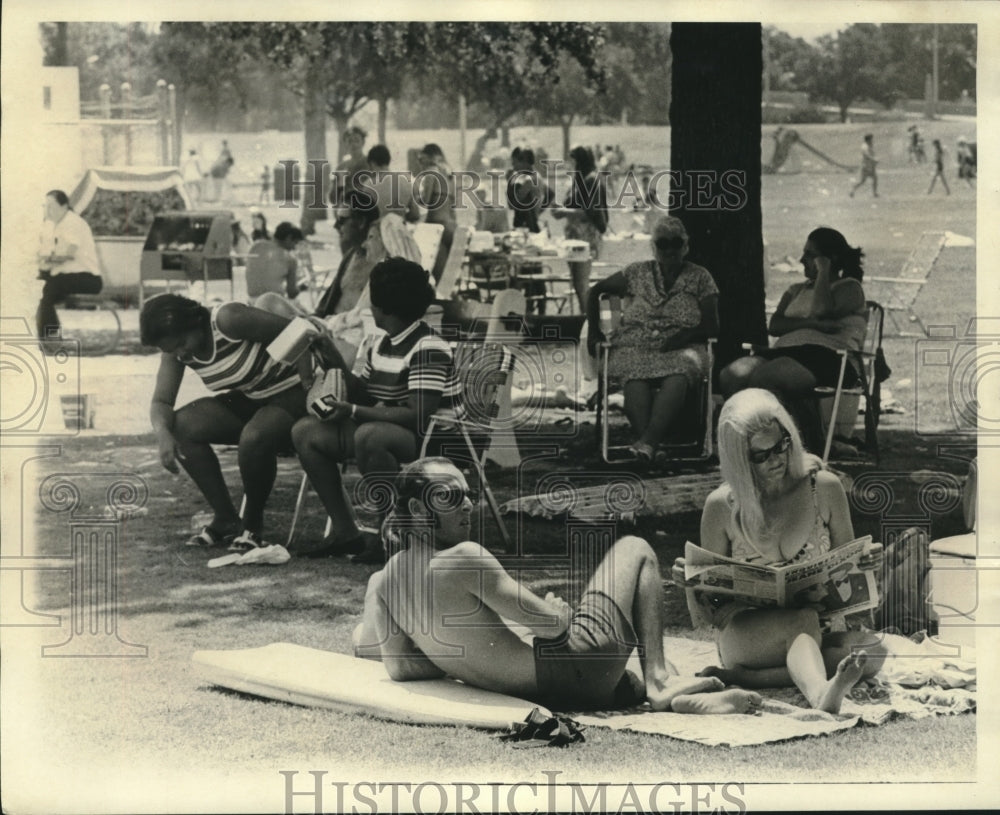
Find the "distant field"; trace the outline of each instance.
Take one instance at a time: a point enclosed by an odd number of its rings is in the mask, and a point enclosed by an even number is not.
[[[236,183],[257,184],[264,164],[271,166],[283,159],[303,159],[304,139],[300,131],[266,131],[261,133],[189,133],[185,135],[184,149],[197,148],[206,164],[217,156],[222,138],[228,140],[236,160],[231,177]],[[907,163],[907,121],[874,123],[803,125],[794,126],[806,141],[835,160],[849,165],[857,162],[862,134],[874,133],[878,155],[889,165]],[[579,125],[573,128],[570,142],[588,145],[621,145],[627,162],[662,167],[669,166],[670,127],[604,125],[600,126]],[[387,145],[395,158],[395,167],[404,167],[406,151],[433,141],[440,145],[455,170],[459,168],[459,133],[457,129],[423,130],[390,130],[387,134]],[[510,132],[512,145],[524,143],[534,148],[543,147],[552,159],[562,158],[562,136],[559,127],[513,127]],[[941,138],[954,159],[955,139],[960,135],[975,141],[975,120],[967,119],[927,123],[919,120],[929,152],[931,138]],[[820,169],[822,161],[806,152],[795,149],[788,167],[796,170],[801,157],[801,168],[809,172]],[[762,157],[765,162],[772,156],[774,125],[764,125],[762,140]],[[466,157],[470,154],[480,130],[468,130],[466,136]],[[335,157],[337,148],[337,133],[330,131],[327,137],[328,153]],[[366,143],[367,148],[376,143],[374,130]]]

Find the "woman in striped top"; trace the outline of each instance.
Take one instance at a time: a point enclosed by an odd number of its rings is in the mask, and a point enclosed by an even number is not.
[[[296,420],[305,415],[305,396],[300,375],[310,373],[272,359],[265,348],[288,325],[289,319],[238,303],[220,304],[211,309],[180,295],[164,294],[147,301],[139,317],[142,344],[159,348],[162,354],[151,406],[151,420],[158,439],[161,464],[171,472],[178,472],[178,461],[190,475],[214,511],[214,517],[207,527],[187,540],[188,545],[215,545],[227,542],[232,551],[245,551],[262,545],[263,508],[274,484],[277,453],[291,448],[290,431]],[[238,460],[246,498],[242,521],[231,497],[211,444],[238,444]],[[174,406],[186,367],[197,373],[208,389],[219,394],[194,401],[176,410]]]
[[[332,522],[332,534],[316,546],[298,550],[309,557],[354,554],[379,561],[384,555],[379,537],[360,531],[340,478],[339,463],[355,457],[361,475],[376,473],[389,475],[398,472],[402,464],[416,460],[430,416],[441,407],[461,410],[461,389],[449,344],[421,319],[435,297],[426,272],[418,263],[394,256],[375,265],[370,276],[370,296],[375,324],[386,333],[369,351],[361,375],[355,377],[327,335],[321,335],[317,347],[327,366],[343,370],[348,401],[328,401],[325,419],[309,417],[297,421],[291,436],[301,461]]]

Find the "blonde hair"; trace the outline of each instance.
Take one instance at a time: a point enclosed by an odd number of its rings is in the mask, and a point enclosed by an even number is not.
[[[817,460],[805,451],[798,431],[792,418],[772,392],[756,388],[748,388],[736,393],[725,402],[721,411],[718,428],[718,450],[722,479],[729,486],[734,524],[748,541],[755,542],[770,535],[761,504],[761,491],[750,458],[750,440],[752,436],[777,424],[790,438],[790,450],[788,454],[788,475],[797,481],[818,468]]]

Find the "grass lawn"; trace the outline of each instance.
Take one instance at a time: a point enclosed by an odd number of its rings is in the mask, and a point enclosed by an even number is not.
[[[217,552],[193,551],[181,545],[205,505],[191,482],[156,467],[152,436],[70,438],[55,455],[24,470],[25,497],[24,554],[64,559],[70,551],[67,515],[41,509],[32,485],[53,472],[71,473],[82,491],[84,507],[100,514],[105,498],[103,473],[139,473],[149,490],[148,512],[121,525],[118,634],[126,641],[149,646],[146,659],[36,659],[38,644],[60,644],[68,634],[70,572],[41,571],[27,594],[30,610],[63,616],[62,628],[5,629],[5,656],[27,667],[9,679],[7,690],[24,692],[20,716],[28,723],[21,758],[46,754],[44,766],[11,759],[36,782],[60,772],[77,793],[63,809],[116,797],[118,802],[97,809],[159,809],[150,794],[193,811],[253,808],[268,812],[283,807],[281,770],[327,770],[334,777],[461,779],[545,782],[543,770],[558,771],[562,782],[700,780],[771,783],[892,783],[897,801],[909,800],[909,783],[971,781],[977,774],[977,719],[970,715],[859,728],[830,736],[751,748],[719,749],[662,738],[590,728],[585,745],[565,750],[516,750],[479,731],[405,725],[269,702],[208,688],[197,678],[189,659],[195,649],[253,647],[280,640],[346,652],[371,568],[337,561],[293,560],[282,567],[208,570],[204,563]],[[831,224],[864,249],[870,274],[895,274],[923,229],[941,229],[976,236],[974,192],[953,183],[951,196],[927,196],[928,168],[908,166],[893,145],[905,136],[905,122],[871,126],[888,157],[881,171],[879,200],[862,191],[850,200],[851,174],[817,169],[764,178],[764,222],[771,260],[798,254],[810,228]],[[960,532],[960,511],[954,502],[927,503],[911,474],[920,469],[963,475],[976,440],[955,426],[951,406],[972,392],[959,371],[925,363],[928,341],[888,337],[884,347],[894,375],[886,384],[905,412],[883,416],[880,432],[883,454],[880,470],[864,460],[836,464],[856,480],[877,475],[890,498],[875,510],[861,499],[853,502],[855,530],[879,539],[901,524],[926,523],[936,537]],[[952,325],[960,339],[975,311],[975,249],[945,249],[915,305],[927,325]],[[606,474],[594,453],[592,414],[580,413],[576,436],[566,440],[560,457],[536,462],[526,470],[526,484],[554,469]],[[686,540],[698,538],[698,512],[664,518],[640,518],[634,529],[654,543],[665,574]],[[278,541],[289,520],[300,473],[293,460],[284,460],[266,521]],[[801,128],[810,144],[847,162],[854,156],[864,125]],[[508,521],[530,552],[555,551],[565,538],[565,522],[519,517]],[[664,597],[672,635],[690,634],[682,595],[669,588]],[[323,519],[311,495],[300,535],[321,535]],[[505,470],[490,477],[501,501],[514,497],[514,474]],[[537,569],[522,575],[531,586],[558,587],[558,574]],[[768,297],[777,298],[799,272],[769,276]],[[967,123],[940,123],[950,144],[960,132],[973,137]],[[222,455],[232,490],[239,490],[232,451]],[[622,143],[627,153],[649,153],[649,146],[630,145],[624,129],[611,143]],[[487,519],[484,542],[496,546],[499,537]]]

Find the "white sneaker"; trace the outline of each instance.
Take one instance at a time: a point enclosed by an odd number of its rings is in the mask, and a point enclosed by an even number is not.
[[[280,565],[285,563],[291,559],[290,554],[284,546],[279,544],[261,546],[248,550],[236,561],[236,565]]]

